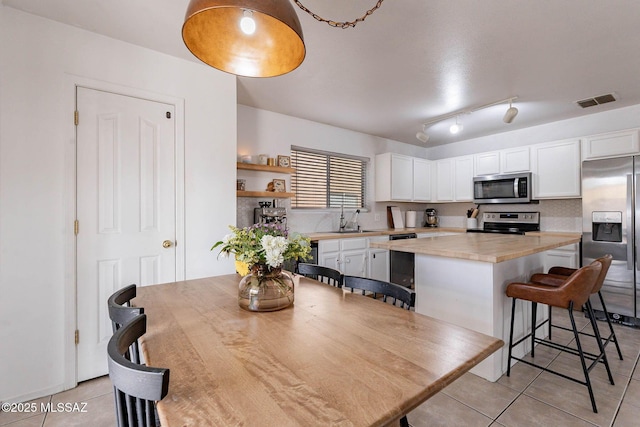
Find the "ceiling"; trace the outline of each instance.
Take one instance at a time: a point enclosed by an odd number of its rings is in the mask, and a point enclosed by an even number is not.
[[[296,7],[303,28],[307,53],[302,66],[287,75],[266,79],[238,78],[238,103],[403,142],[428,147],[614,109],[640,103],[640,33],[639,28],[640,2],[636,0],[482,0],[386,0],[376,12],[354,28],[338,29],[317,21]],[[5,5],[198,63],[182,43],[181,28],[189,0],[0,0]],[[425,145],[414,136],[428,120],[460,110],[466,110],[518,95],[514,104],[520,111],[512,124],[501,121],[508,103],[459,116],[465,131],[454,136],[447,131],[455,118],[427,128],[430,139]],[[375,5],[376,0],[302,0],[303,4],[322,17],[338,21],[353,20]],[[576,100],[614,92],[617,101],[585,109],[575,105]]]

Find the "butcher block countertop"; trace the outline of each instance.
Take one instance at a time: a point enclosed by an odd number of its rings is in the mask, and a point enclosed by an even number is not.
[[[544,233],[536,235],[518,235],[483,233],[461,233],[456,235],[378,242],[370,242],[370,247],[420,254],[479,261],[493,263],[497,263],[533,254],[579,242],[581,238],[579,233],[568,233],[569,235],[562,233]]]
[[[334,232],[325,232],[303,233],[313,241],[348,238],[369,237],[391,235],[395,234],[416,233],[454,232],[462,233],[466,232],[467,229],[450,227],[438,227],[434,228],[430,227],[421,227],[417,228],[388,229],[368,230],[360,232],[348,232],[344,233]]]

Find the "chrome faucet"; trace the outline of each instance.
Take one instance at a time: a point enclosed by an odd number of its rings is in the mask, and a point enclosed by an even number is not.
[[[339,226],[339,231],[343,231],[345,228],[347,224],[345,221],[344,212],[344,193],[343,195],[343,199],[341,205],[341,210]]]
[[[353,214],[348,222],[346,223],[345,228],[356,231],[360,228],[358,224],[358,214],[360,213],[360,209],[357,209]]]

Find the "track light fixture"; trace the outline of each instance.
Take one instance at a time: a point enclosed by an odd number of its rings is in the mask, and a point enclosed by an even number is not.
[[[512,100],[514,99],[510,99],[509,102],[509,107],[505,113],[503,120],[506,123],[511,124],[514,119],[518,113],[518,109],[517,108],[512,106]]]
[[[451,125],[449,129],[451,134],[456,134],[462,131],[463,130],[463,126],[462,125],[458,123],[458,116],[456,116],[455,124]]]
[[[456,120],[455,124],[451,125],[449,129],[451,134],[458,134],[463,130],[463,126],[458,121],[460,116],[464,114],[468,114],[497,105],[509,102],[509,107],[505,113],[503,119],[504,123],[511,123],[518,114],[518,109],[512,106],[512,102],[518,99],[518,95],[469,109],[461,110],[437,117],[424,123],[422,130],[416,133],[416,138],[425,144],[429,139],[429,135],[427,134],[427,130],[431,125],[450,119],[455,118]]]
[[[423,125],[423,130],[416,133],[416,138],[422,142],[425,143],[429,140],[429,135],[426,134],[426,126]]]

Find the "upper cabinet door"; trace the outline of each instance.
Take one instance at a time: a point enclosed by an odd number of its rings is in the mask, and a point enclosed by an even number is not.
[[[431,201],[431,161],[425,159],[415,158],[413,160],[413,201],[420,202],[426,202]]]
[[[533,199],[577,198],[581,196],[581,176],[580,143],[579,139],[534,145],[531,149],[533,172]]]
[[[455,158],[454,171],[454,193],[455,201],[473,201],[473,191],[474,161],[473,156],[467,156]]]
[[[454,187],[453,183],[454,179],[454,161],[452,157],[448,159],[442,159],[435,162],[434,176],[435,176],[434,182],[435,190],[433,195],[435,196],[435,201],[441,202],[446,201],[454,201]]]
[[[391,159],[391,200],[402,200],[411,201],[413,196],[413,161],[412,157],[392,154]]]
[[[375,165],[375,201],[411,201],[413,194],[413,157],[391,153],[376,154]]]
[[[633,129],[625,131],[608,133],[586,137],[582,139],[582,160],[632,155],[640,154],[640,145],[638,129]]]
[[[475,169],[475,176],[491,175],[500,174],[500,152],[496,151],[494,152],[489,152],[476,154],[474,157]]]
[[[528,172],[531,170],[530,159],[530,151],[528,146],[502,150],[501,153],[501,163],[500,167],[501,173],[507,173]]]

